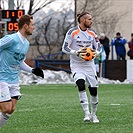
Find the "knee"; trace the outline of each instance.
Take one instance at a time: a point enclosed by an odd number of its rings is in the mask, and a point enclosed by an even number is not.
[[[85,80],[84,79],[80,79],[76,81],[77,86],[78,86],[79,91],[84,91],[85,89]]]
[[[91,96],[97,96],[97,87],[90,87],[89,85],[89,91]]]

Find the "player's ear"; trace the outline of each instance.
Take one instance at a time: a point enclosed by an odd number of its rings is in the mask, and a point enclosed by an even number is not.
[[[26,24],[25,23],[23,27],[26,29],[27,29],[28,25]]]
[[[81,17],[81,22],[84,22],[85,20],[85,18],[83,17]]]

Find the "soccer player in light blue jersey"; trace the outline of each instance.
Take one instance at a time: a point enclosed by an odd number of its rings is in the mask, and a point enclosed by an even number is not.
[[[21,96],[19,84],[19,79],[18,74],[19,76],[19,70],[23,70],[27,72],[32,73],[43,78],[44,78],[44,76],[43,71],[39,68],[32,68],[25,63],[24,61],[26,57],[26,54],[28,50],[29,46],[29,42],[27,39],[27,38],[30,34],[31,36],[34,29],[34,26],[33,17],[29,15],[22,15],[18,21],[18,29],[19,29],[17,33],[9,34],[11,35],[6,35],[2,38],[0,40],[0,127],[2,127],[7,121],[10,117],[14,111],[16,106],[17,101]]]

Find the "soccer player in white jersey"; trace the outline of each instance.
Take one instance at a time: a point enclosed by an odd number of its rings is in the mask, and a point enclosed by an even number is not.
[[[77,19],[79,23],[79,25],[75,27],[70,29],[66,34],[62,48],[62,51],[68,54],[70,54],[70,65],[72,74],[76,84],[78,86],[78,90],[80,102],[85,113],[84,121],[91,121],[95,123],[98,123],[99,121],[96,115],[97,108],[98,104],[98,95],[97,91],[98,85],[97,77],[95,67],[94,60],[86,61],[83,60],[79,53],[80,49],[90,47],[90,48],[94,48],[95,46],[96,53],[95,51],[95,56],[97,56],[101,51],[100,43],[96,34],[91,28],[90,30],[92,23],[92,17],[89,12],[84,12],[82,13],[77,15],[78,18]],[[89,89],[90,95],[90,100],[91,110],[89,110],[88,101],[88,97],[86,92],[85,83],[87,83]]]
[[[13,34],[7,35],[0,39],[0,128],[6,123],[14,111],[16,106],[17,101],[21,96],[19,84],[19,80],[18,76],[19,72],[20,69],[30,73],[32,73],[43,78],[44,78],[44,76],[43,72],[39,67],[34,69],[35,68],[32,68],[25,63],[24,60],[26,58],[26,54],[28,50],[29,46],[29,42],[27,39],[27,38],[30,34],[31,36],[34,29],[34,26],[33,17],[29,15],[22,15],[18,21],[18,32]]]

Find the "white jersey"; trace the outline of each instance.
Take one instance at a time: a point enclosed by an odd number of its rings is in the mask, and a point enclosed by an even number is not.
[[[79,66],[87,66],[94,65],[94,60],[89,61],[85,61],[75,55],[74,52],[84,47],[85,48],[89,47],[94,48],[95,48],[98,55],[101,51],[101,48],[99,40],[95,32],[91,29],[87,29],[86,31],[82,31],[79,26],[72,28],[68,31],[64,40],[63,46],[62,47],[62,51],[66,53],[70,54],[70,64],[71,68]]]

